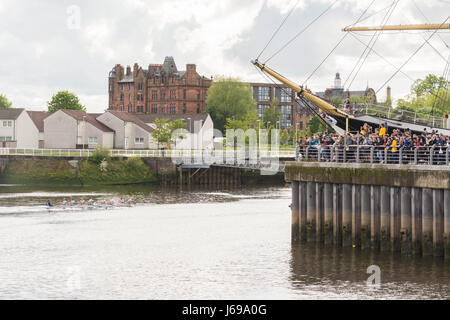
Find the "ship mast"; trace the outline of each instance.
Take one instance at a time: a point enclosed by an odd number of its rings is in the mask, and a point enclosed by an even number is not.
[[[342,30],[346,32],[357,31],[394,31],[417,30],[446,30],[450,29],[450,24],[410,24],[408,25],[399,25],[383,26],[379,26],[371,27],[373,26],[365,27],[347,27]]]
[[[318,106],[320,110],[330,115],[335,116],[347,118],[355,118],[347,113],[340,110],[326,101],[306,90],[301,86],[298,85],[279,74],[273,70],[267,67],[256,60],[251,62],[262,71],[286,85],[290,87],[294,91],[298,93],[298,95],[304,98]]]

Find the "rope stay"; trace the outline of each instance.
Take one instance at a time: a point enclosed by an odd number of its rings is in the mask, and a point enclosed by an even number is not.
[[[349,77],[344,84],[344,88],[346,86],[347,82],[350,78],[357,65],[358,65],[363,56],[364,58],[359,66],[359,67],[355,73],[347,88],[349,90],[350,86],[351,87],[362,68],[375,45],[382,33],[382,31],[380,32],[375,32],[369,43],[370,48],[367,52],[367,48],[366,47],[363,53]],[[388,11],[383,19],[382,24],[383,25],[385,26],[388,22],[394,11],[400,0],[395,0],[397,1],[394,1],[391,7]]]
[[[403,69],[404,66],[409,63],[410,60],[423,48],[427,42],[428,41],[424,41],[414,52],[400,67],[384,84],[376,91],[377,94],[383,89],[385,85],[395,77],[399,72],[399,70]],[[435,32],[433,32],[427,40],[429,41],[436,33],[438,29],[436,29]],[[450,17],[450,16],[448,16],[441,25],[444,25]]]
[[[313,71],[303,83],[302,87],[303,86],[307,85],[306,84],[310,79],[325,62],[333,53],[340,45],[345,39],[348,35],[348,33],[345,33],[344,35],[338,42],[335,46],[322,61]],[[373,0],[369,5],[364,11],[359,18],[354,24],[356,24],[361,21],[364,16],[376,0]]]
[[[267,48],[278,33],[286,22],[290,16],[295,10],[300,2],[300,0],[297,0],[296,4],[295,5],[286,16],[272,36],[267,43],[260,53],[257,58],[258,61],[259,59],[263,53]]]
[[[262,64],[266,64],[277,55],[287,47],[302,34],[306,31],[317,21],[329,11],[331,10],[331,8],[340,0],[335,0],[332,4],[325,9],[321,14],[314,19],[292,38],[284,45],[271,56]]]

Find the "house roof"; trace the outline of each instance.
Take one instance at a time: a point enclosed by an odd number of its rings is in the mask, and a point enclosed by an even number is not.
[[[150,133],[154,131],[154,129],[149,126],[143,121],[135,115],[132,114],[127,112],[115,111],[109,110],[108,112],[125,122],[129,122],[133,123]]]
[[[88,114],[81,110],[60,110],[63,112],[67,114],[73,118],[79,121],[84,121],[84,120],[103,132],[114,132],[112,129],[104,125],[98,121],[97,120],[98,115],[96,114]]]
[[[0,109],[0,119],[3,120],[16,120],[24,110],[23,108],[9,108],[7,109]]]
[[[169,119],[169,121],[172,121],[180,119],[185,121],[189,121],[189,117],[193,123],[197,121],[202,121],[202,125],[206,121],[209,115],[210,114],[181,114],[183,115],[176,114],[174,115],[170,114],[166,115],[156,114],[137,114],[135,116],[145,123],[148,124],[154,123],[156,119],[162,118],[163,119]],[[192,123],[191,129],[192,133],[195,130],[194,126]]]
[[[31,119],[32,120],[39,131],[40,132],[44,132],[44,120],[48,115],[49,117],[49,113],[42,111],[27,111],[27,112]]]

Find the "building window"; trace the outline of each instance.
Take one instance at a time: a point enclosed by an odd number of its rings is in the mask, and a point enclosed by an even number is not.
[[[130,104],[132,102],[132,98],[130,93],[129,95],[129,100]]]
[[[186,79],[182,79],[183,86],[184,85],[186,85]]]
[[[144,107],[142,106],[137,106],[137,112],[139,113],[143,113],[144,111]]]
[[[292,106],[288,105],[284,105],[280,107],[281,119],[281,128],[283,129],[291,127],[292,123]]]
[[[98,144],[98,138],[96,137],[89,137],[88,142],[89,140],[89,144]]]
[[[128,107],[128,112],[131,113],[132,111],[132,107],[131,103]]]
[[[110,83],[109,87],[109,91],[112,92],[113,91],[113,87]]]
[[[257,101],[266,102],[270,101],[270,87],[258,87],[258,92]]]
[[[292,89],[290,88],[281,88],[281,93],[280,97],[281,102],[288,102],[286,103],[292,102]]]
[[[120,96],[120,101],[123,102],[124,100],[124,95],[122,92]]]
[[[140,145],[144,144],[144,138],[135,138],[135,144],[142,144]]]
[[[162,106],[162,113],[165,114],[167,113],[167,106],[168,105],[164,104]]]
[[[176,90],[171,90],[170,93],[170,99],[176,99]]]
[[[166,93],[167,92],[163,91],[161,93],[161,100],[166,100]]]
[[[158,98],[158,92],[156,90],[152,90],[152,100],[157,100]]]
[[[183,114],[186,114],[186,103],[183,103]]]
[[[124,90],[124,86],[122,83],[120,86],[121,91],[123,92]]]
[[[200,86],[200,79],[197,79],[197,86]]]
[[[200,95],[201,97],[200,91],[198,91],[197,96],[197,100],[200,100]]]
[[[158,112],[157,104],[152,104],[152,113],[155,114]]]
[[[170,107],[170,114],[176,114],[176,104],[171,104]]]
[[[7,137],[3,136],[0,136],[0,142],[6,142],[4,141],[8,142],[12,141],[12,137],[10,136],[5,136]]]
[[[186,99],[186,90],[183,90],[183,99]]]
[[[257,108],[258,114],[261,119],[264,120],[264,115],[265,111],[268,106],[266,105],[258,105]]]
[[[143,83],[141,82],[139,82],[137,88],[138,86],[138,90],[142,91],[143,89]]]
[[[12,121],[3,121],[3,127],[12,127]]]
[[[201,113],[200,112],[200,104],[197,104],[197,114]]]

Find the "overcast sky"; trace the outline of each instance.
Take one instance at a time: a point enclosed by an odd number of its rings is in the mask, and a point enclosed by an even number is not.
[[[79,1],[51,0],[0,0],[0,92],[6,95],[15,106],[38,110],[46,110],[46,102],[59,90],[69,90],[77,94],[89,112],[99,112],[107,108],[107,75],[115,64],[132,65],[136,62],[145,67],[152,63],[162,63],[165,56],[173,56],[179,69],[184,70],[187,63],[195,63],[200,74],[208,77],[218,75],[235,76],[247,81],[268,82],[250,63],[260,52],[292,7],[298,2],[296,9],[270,45],[260,58],[263,62],[336,0],[109,0],[83,0]],[[338,0],[331,10],[279,54],[266,64],[299,84],[303,83],[343,36],[342,28],[355,23],[372,0]],[[366,47],[349,34],[340,46],[306,84],[314,91],[322,91],[333,84],[335,73],[340,72],[344,83]],[[429,41],[432,46],[426,45],[403,69],[409,77],[416,79],[431,73],[442,75],[450,52],[443,41],[450,45],[450,31],[441,31]],[[389,21],[390,24],[424,23],[428,22],[443,23],[450,12],[450,0],[400,0]],[[392,32],[381,35],[374,48],[376,52],[398,67],[430,36],[430,32]],[[381,86],[396,71],[393,67],[372,52],[349,90],[364,90],[368,85],[376,90],[380,89],[379,98],[384,99],[386,89]],[[382,9],[392,4],[394,0],[376,0],[365,16],[372,16],[358,25],[380,25],[387,11]],[[390,83],[395,98],[403,97],[409,92],[412,81],[407,77],[399,73]],[[368,44],[372,33],[358,33],[357,37]],[[417,10],[415,3],[422,11]]]

